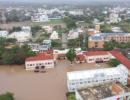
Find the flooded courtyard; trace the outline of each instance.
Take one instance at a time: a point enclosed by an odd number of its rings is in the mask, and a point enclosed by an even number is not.
[[[7,92],[11,92],[14,93],[15,100],[67,100],[66,95],[67,89],[66,72],[79,70],[90,69],[99,68],[110,67],[106,64],[99,64],[101,65],[93,64],[77,64],[69,65],[71,64],[67,61],[59,61],[54,69],[50,69],[45,73],[37,73],[26,71],[25,72],[24,66],[4,66],[0,65],[0,94]]]

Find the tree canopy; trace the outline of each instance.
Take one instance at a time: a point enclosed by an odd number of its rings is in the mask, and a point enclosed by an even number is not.
[[[9,92],[6,93],[1,95],[0,96],[0,100],[14,100],[13,94]]]
[[[113,67],[115,67],[120,64],[120,63],[121,62],[116,59],[110,59],[112,60],[108,61],[108,64]]]
[[[66,24],[67,28],[70,29],[76,28],[76,22],[73,18],[69,17],[65,17],[63,20]]]
[[[74,60],[76,56],[75,50],[73,49],[74,48],[70,49],[66,55],[67,59],[72,63]]]

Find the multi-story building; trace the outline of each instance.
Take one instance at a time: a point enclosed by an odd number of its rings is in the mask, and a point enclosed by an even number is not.
[[[104,46],[104,44],[105,42],[115,40],[115,41],[120,43],[124,42],[125,43],[130,42],[130,33],[98,33],[100,34],[96,34],[89,37],[88,43],[88,47],[91,48],[103,48]]]
[[[54,68],[54,64],[55,62],[52,54],[50,54],[43,52],[45,53],[40,53],[33,57],[26,58],[25,62],[25,66],[26,70],[33,70],[43,68],[47,69],[45,68]]]
[[[88,47],[91,48],[103,48],[104,46],[105,41],[103,37],[99,34],[95,34],[95,35],[90,36],[88,40]]]
[[[119,82],[125,85],[127,85],[128,71],[128,69],[123,65],[121,64],[116,67],[112,68],[96,69],[92,70],[80,71],[68,72],[67,75],[67,80],[68,90],[69,92],[73,92],[77,89],[85,87],[92,86],[108,82]]]
[[[85,87],[81,89],[77,90],[76,89],[75,95],[76,93],[76,100],[130,100],[130,89],[126,86],[123,85],[119,83],[110,83],[112,82],[109,83],[101,84],[97,86],[98,85],[91,87],[89,87],[85,88]]]

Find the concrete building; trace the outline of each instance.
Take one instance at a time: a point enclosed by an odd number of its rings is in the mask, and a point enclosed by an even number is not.
[[[33,57],[26,58],[25,62],[25,66],[26,70],[34,70],[42,68],[46,69],[47,68],[54,68],[54,64],[55,62],[52,54],[49,54],[45,52],[44,53],[40,53]]]
[[[87,51],[89,52],[85,52],[84,55],[87,63],[101,63],[109,61],[112,57],[112,54],[107,51]]]
[[[25,42],[29,41],[32,37],[32,33],[30,32],[18,31],[20,32],[14,32],[9,35],[8,34],[8,38],[13,38],[17,39],[18,42]]]
[[[50,21],[47,15],[43,13],[38,13],[33,16],[32,17],[32,21],[35,22],[46,22]]]
[[[59,39],[59,33],[55,31],[54,30],[50,37],[51,40],[55,40]]]
[[[103,33],[95,34],[89,37],[88,42],[88,47],[91,48],[103,48],[105,42],[114,40],[119,43],[125,42],[124,43],[130,42],[130,33],[124,33],[118,32],[120,33]]]
[[[99,34],[97,34],[90,36],[88,39],[88,47],[91,48],[103,48],[104,46],[105,41],[103,37]]]
[[[4,30],[0,31],[0,37],[2,37],[6,38],[8,36],[9,32],[7,31],[2,31]]]
[[[92,87],[84,88],[77,90],[76,91],[76,100],[130,100],[130,89],[126,86],[123,85],[119,83],[110,83],[112,82],[98,85]]]
[[[128,69],[123,65],[121,64],[116,67],[112,68],[96,69],[92,70],[80,71],[68,72],[67,75],[67,82],[68,90],[69,92],[73,92],[78,89],[90,86],[94,86],[100,84],[108,82],[119,82],[124,85],[127,85],[128,71]]]

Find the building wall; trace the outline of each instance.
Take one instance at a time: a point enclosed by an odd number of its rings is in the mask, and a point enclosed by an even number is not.
[[[88,43],[88,47],[91,48],[103,48],[104,47],[104,43],[106,42],[102,41],[95,41],[89,40]]]
[[[128,84],[127,83],[128,74],[128,70],[119,68],[120,67],[116,67],[116,71],[117,70],[120,72],[117,74],[113,73],[113,75],[109,75],[108,73],[108,76],[106,72],[105,76],[97,76],[97,75],[93,77],[89,78],[78,79],[72,80],[67,79],[68,90],[69,92],[73,92],[77,89],[83,88],[84,87],[93,86],[105,83],[112,82],[119,82],[123,84],[124,85]]]
[[[107,39],[109,41],[114,40],[120,43],[121,42],[130,42],[130,35],[125,35],[121,36],[117,35],[119,36],[108,36]]]
[[[86,56],[85,59],[86,57],[86,62],[89,63],[95,63],[97,61],[101,61],[105,62],[110,60],[111,58],[112,57],[108,54],[109,55],[99,55],[95,56],[97,55],[93,56]]]
[[[37,61],[26,61],[25,64],[26,70],[35,70],[36,67],[39,66],[37,67],[45,66],[45,68],[54,68],[54,60],[41,60]]]

